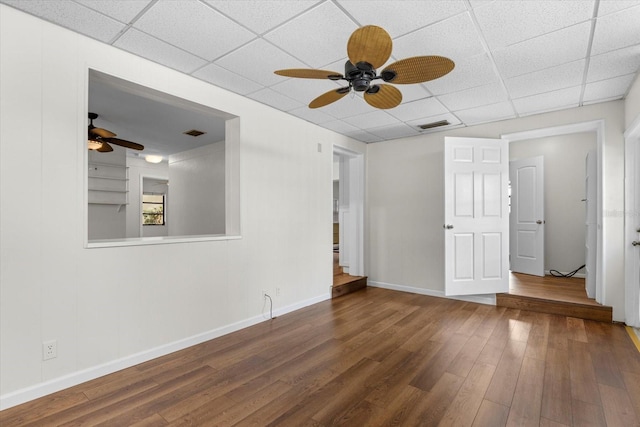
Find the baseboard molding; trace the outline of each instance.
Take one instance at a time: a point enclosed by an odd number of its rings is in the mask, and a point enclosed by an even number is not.
[[[495,294],[477,295],[449,296],[446,296],[443,291],[432,290],[428,289],[411,287],[402,285],[399,285],[376,281],[368,280],[368,286],[381,288],[429,296],[452,299],[489,305],[496,305],[496,299]]]
[[[201,343],[254,325],[269,320],[263,315],[259,315],[183,339],[92,367],[15,391],[0,396],[0,411],[65,389],[124,369]],[[279,316],[330,299],[332,295],[328,293],[273,310],[274,316]]]

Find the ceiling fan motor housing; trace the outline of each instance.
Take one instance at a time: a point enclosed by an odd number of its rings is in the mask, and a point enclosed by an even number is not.
[[[349,60],[345,64],[345,74],[346,78],[351,84],[355,91],[363,92],[369,89],[371,82],[376,76],[376,72],[370,64],[366,62],[360,62],[356,65],[353,65]]]

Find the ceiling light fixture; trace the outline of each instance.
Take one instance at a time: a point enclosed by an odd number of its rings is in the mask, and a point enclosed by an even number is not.
[[[163,158],[162,156],[158,155],[147,155],[146,154],[145,159],[147,162],[156,164],[162,162]]]
[[[98,141],[94,139],[88,139],[87,144],[89,150],[99,150],[103,146],[102,142]]]

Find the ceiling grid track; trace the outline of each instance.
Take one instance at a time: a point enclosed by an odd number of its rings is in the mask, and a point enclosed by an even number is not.
[[[591,22],[591,26],[588,44],[586,54],[584,71],[582,79],[581,90],[579,100],[579,106],[583,106],[584,100],[584,95],[586,88],[587,81],[590,63],[591,53],[595,32],[599,7],[600,0],[595,0]]]

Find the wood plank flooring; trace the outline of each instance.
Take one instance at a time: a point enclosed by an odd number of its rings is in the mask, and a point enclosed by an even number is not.
[[[508,294],[496,294],[496,304],[499,306],[574,317],[608,322],[612,322],[612,307],[602,305],[587,296],[585,288],[585,280],[581,278],[568,278],[549,276],[541,277],[515,273],[510,273],[509,280],[510,289]]]
[[[352,276],[344,272],[343,268],[339,264],[339,254],[335,252],[333,254],[333,273],[332,298],[336,298],[362,289],[367,287],[367,276]]]
[[[513,426],[640,426],[640,354],[621,325],[372,288],[366,289],[314,305],[219,338],[71,388],[0,413],[0,426],[268,426]]]

